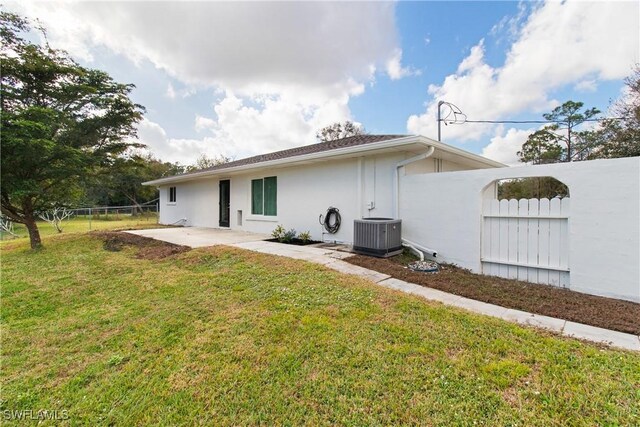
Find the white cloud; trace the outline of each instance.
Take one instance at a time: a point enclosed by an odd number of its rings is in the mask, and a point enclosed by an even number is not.
[[[392,80],[420,73],[403,64],[395,23],[395,4],[390,2],[250,2],[176,2],[34,2],[14,3],[12,7],[33,18],[39,18],[48,29],[50,43],[90,61],[95,47],[105,47],[138,63],[148,61],[186,87],[211,88],[225,97],[216,103],[211,115],[204,113],[195,118],[194,128],[200,132],[211,132],[211,136],[201,140],[173,139],[160,133],[161,126],[148,121],[143,122],[140,133],[148,137],[153,133],[159,142],[148,142],[165,159],[195,159],[204,148],[206,153],[239,156],[315,142],[314,131],[334,121],[350,119],[349,98],[363,94],[367,83],[374,84],[376,73],[385,72]],[[172,100],[193,94],[169,83],[164,95]]]
[[[215,127],[215,120],[200,115],[196,115],[194,129],[199,132],[207,129],[211,129]]]
[[[492,36],[496,37],[498,42],[500,42],[505,39],[511,41],[516,39],[521,26],[526,17],[529,12],[529,2],[525,1],[520,1],[518,4],[518,11],[516,15],[512,16],[504,16],[497,24],[493,26],[490,32]]]
[[[521,164],[516,153],[521,150],[522,146],[530,134],[537,129],[519,129],[511,128],[504,132],[503,126],[498,126],[495,136],[491,138],[490,142],[482,151],[482,155],[493,160],[509,165],[513,166]]]
[[[175,89],[171,83],[168,82],[167,89],[165,93],[166,98],[175,99],[179,97],[186,98],[194,94],[195,94],[195,89],[191,88]]]
[[[470,53],[461,63],[456,73],[447,76],[440,85],[430,85],[429,92],[432,97],[423,114],[410,116],[407,122],[408,132],[434,136],[437,131],[436,114],[438,100],[445,100],[458,106],[471,119],[488,120],[512,117],[523,111],[545,111],[557,105],[557,101],[549,98],[550,92],[565,85],[592,79],[595,85],[600,80],[619,79],[627,75],[632,65],[640,60],[640,43],[638,37],[630,36],[639,33],[639,4],[635,2],[561,2],[549,1],[532,11],[517,33],[516,39],[509,48],[505,62],[501,67],[495,68],[487,64],[484,58],[484,44],[483,39],[471,49]],[[488,125],[466,124],[458,126],[448,126],[443,133],[444,139],[472,140],[481,138],[491,132],[495,126]]]
[[[329,123],[342,120],[349,117],[349,112],[346,99],[310,107],[296,103],[289,99],[279,96],[268,97],[260,101],[258,106],[249,106],[245,100],[228,91],[224,98],[214,106],[214,110],[216,119],[207,119],[207,126],[217,140],[226,141],[231,144],[231,150],[224,153],[229,156],[241,157],[308,144],[315,142],[315,130]]]
[[[402,50],[398,48],[395,51],[394,55],[387,61],[386,65],[386,69],[387,73],[392,80],[397,80],[409,76],[414,76],[422,74],[420,70],[416,70],[410,67],[402,67]]]
[[[50,31],[50,40],[74,54],[79,53],[89,58],[87,46],[102,45],[135,61],[147,60],[185,83],[211,85],[249,95],[258,90],[272,92],[291,85],[325,87],[329,89],[350,79],[361,81],[370,79],[371,64],[383,69],[390,61],[395,62],[399,54],[393,2],[364,2],[344,3],[322,2],[283,3],[269,2],[176,2],[155,3],[141,2],[30,2],[20,5],[29,16],[38,17]]]
[[[172,84],[170,83],[169,83],[166,91],[165,96],[171,99],[175,99],[177,96],[177,94]]]
[[[475,46],[471,48],[469,55],[459,64],[457,71],[458,74],[463,74],[468,71],[484,66],[484,39],[481,39],[479,43]],[[434,91],[438,89],[434,89]]]
[[[212,117],[196,115],[193,128],[206,135],[200,139],[170,138],[160,124],[144,119],[138,126],[139,139],[161,160],[191,164],[201,153],[210,156],[224,155],[231,158],[241,158],[316,142],[315,131],[327,123],[338,121],[350,116],[346,101],[323,104],[322,106],[308,107],[285,100],[278,96],[250,99],[240,97],[228,91],[223,98],[213,106]]]
[[[581,81],[580,81],[574,85],[574,90],[582,92],[595,92],[597,89],[597,82],[593,79],[586,79]]]
[[[211,137],[200,139],[180,139],[170,138],[160,124],[144,119],[138,125],[138,135],[139,141],[146,145],[148,149],[157,157],[164,161],[177,162],[185,165],[193,163],[196,158],[201,154],[205,154],[212,157],[220,153],[226,153],[225,149],[220,142]]]

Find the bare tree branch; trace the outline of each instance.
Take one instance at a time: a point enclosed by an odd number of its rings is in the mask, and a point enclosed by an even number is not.
[[[63,231],[61,225],[62,221],[70,217],[74,212],[62,207],[56,207],[49,211],[39,214],[39,217],[50,224],[54,226],[56,230],[60,233]]]

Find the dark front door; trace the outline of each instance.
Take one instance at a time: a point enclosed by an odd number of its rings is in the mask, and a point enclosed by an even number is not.
[[[219,183],[219,227],[230,227],[230,180],[220,180]]]

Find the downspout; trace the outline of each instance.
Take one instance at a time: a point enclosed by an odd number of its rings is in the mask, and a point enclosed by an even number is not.
[[[417,156],[404,160],[396,164],[394,176],[394,187],[395,191],[394,206],[394,218],[399,219],[399,174],[400,168],[417,161],[425,159],[429,157],[433,154],[435,150],[435,146],[429,146],[429,150],[426,152]]]

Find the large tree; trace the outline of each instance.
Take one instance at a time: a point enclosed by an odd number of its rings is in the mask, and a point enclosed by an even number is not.
[[[583,160],[587,158],[592,144],[590,131],[577,131],[576,128],[585,122],[592,119],[600,113],[599,109],[593,108],[583,110],[584,103],[580,102],[568,101],[542,116],[551,123],[530,135],[518,153],[521,161],[535,164],[548,163],[569,162],[577,160]]]
[[[603,120],[599,129],[594,130],[591,137],[594,148],[590,158],[612,158],[640,156],[640,65],[636,65],[631,75],[625,79],[626,86],[624,94],[611,105],[609,112],[613,118]]]
[[[320,142],[326,142],[363,134],[367,134],[364,128],[355,124],[349,120],[344,122],[336,122],[319,130],[316,134],[316,136]]]
[[[1,162],[1,212],[13,221],[24,224],[28,230],[32,249],[42,245],[36,221],[38,213],[70,202],[78,195],[81,182],[91,170],[112,164],[117,157],[135,144],[136,124],[142,117],[143,107],[131,101],[129,97],[134,85],[116,83],[107,73],[79,66],[66,52],[30,42],[22,36],[32,28],[27,20],[12,13],[0,12],[0,60],[2,64],[1,89],[1,125],[2,139]]]

